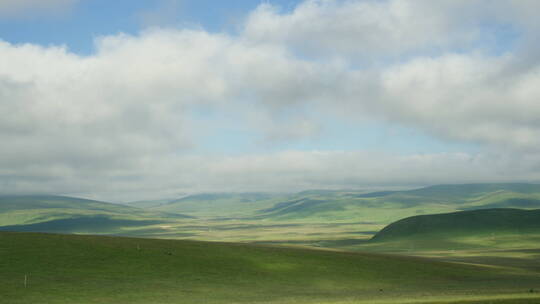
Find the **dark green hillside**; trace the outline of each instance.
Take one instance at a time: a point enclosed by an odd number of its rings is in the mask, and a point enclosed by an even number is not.
[[[485,209],[441,214],[415,216],[403,219],[388,225],[380,231],[369,241],[340,247],[345,249],[397,254],[411,256],[427,257],[444,261],[458,262],[493,267],[501,267],[518,271],[540,273],[540,261],[539,257],[540,249],[540,210],[498,209]]]
[[[473,235],[491,233],[516,233],[527,232],[533,230],[540,230],[540,210],[498,209],[484,209],[482,210],[467,211],[443,214],[427,215],[415,216],[403,219],[389,225],[383,229],[371,239],[375,241],[385,241],[403,238],[415,238],[428,236],[433,237],[437,235],[452,236]]]
[[[525,299],[514,303],[532,303],[539,295],[525,293],[532,286],[540,286],[540,277],[531,275],[508,273],[501,270],[415,258],[369,254],[255,246],[251,245],[105,237],[16,233],[0,233],[0,301],[7,304],[46,303],[54,304],[69,303],[131,303],[338,303],[372,303],[377,300],[383,303],[412,303],[411,300],[454,301],[475,300],[461,303],[490,303],[478,300],[492,297]],[[27,287],[23,286],[26,275]]]

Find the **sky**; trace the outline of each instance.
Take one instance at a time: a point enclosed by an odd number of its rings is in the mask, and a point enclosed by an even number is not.
[[[0,194],[60,194],[114,201],[171,198],[190,192],[290,192],[311,189],[372,189],[417,187],[443,183],[540,182],[540,23],[535,13],[540,10],[540,1],[530,0],[269,0],[265,1],[153,0],[0,0]]]

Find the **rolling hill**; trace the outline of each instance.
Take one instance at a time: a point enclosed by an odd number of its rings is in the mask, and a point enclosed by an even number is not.
[[[334,247],[338,244],[356,243],[369,238],[388,224],[404,218],[419,215],[449,213],[458,211],[494,208],[513,208],[540,209],[540,186],[531,184],[465,184],[461,185],[441,185],[412,190],[372,192],[349,190],[313,190],[290,194],[244,193],[207,193],[192,195],[174,200],[163,200],[136,202],[134,206],[143,206],[147,208],[136,208],[128,206],[59,196],[40,196],[0,197],[0,226],[5,230],[61,232],[66,233],[92,233],[167,238],[190,238],[217,241],[265,242],[287,244],[291,243],[312,246]]]
[[[441,238],[476,235],[509,234],[514,234],[527,233],[533,231],[540,232],[540,210],[501,209],[487,209],[441,214],[416,216],[403,219],[389,225],[376,234],[372,239],[374,241],[387,241],[408,238]]]
[[[201,193],[166,202],[149,208],[151,210],[161,211],[166,212],[187,214],[199,217],[236,217],[249,216],[259,209],[269,207],[277,203],[283,196],[279,194],[259,193]]]
[[[152,208],[160,206],[169,203],[176,199],[160,199],[156,200],[149,200],[135,201],[124,203],[124,205],[137,208]]]
[[[540,261],[537,256],[540,251],[540,210],[498,209],[481,209],[479,210],[455,212],[451,213],[415,216],[403,219],[390,224],[377,233],[370,241],[341,246],[342,249],[395,254],[410,256],[427,257],[438,260],[512,269],[516,271],[533,271],[540,272]]]
[[[422,214],[442,213],[465,210],[496,208],[540,208],[540,185],[532,184],[464,184],[462,185],[441,185],[403,191],[388,191],[365,193],[350,191],[340,191],[298,194],[291,198],[286,199],[269,208],[258,210],[256,217],[270,220],[287,221],[349,221],[370,222],[380,224],[387,224],[402,218]]]
[[[251,193],[204,193],[191,195],[175,200],[162,200],[135,202],[130,204],[149,210],[177,213],[206,218],[229,218],[253,220],[309,222],[339,222],[347,221],[368,222],[380,225],[385,225],[402,218],[416,215],[491,208],[540,208],[540,185],[533,184],[505,183],[500,184],[477,184],[437,185],[413,190],[368,192],[353,190],[312,190],[291,194]]]
[[[391,191],[380,196],[389,196],[398,194],[405,195],[410,195],[420,197],[427,197],[432,198],[436,197],[442,200],[461,200],[468,199],[491,193],[502,191],[527,194],[540,193],[540,185],[535,184],[517,183],[489,183],[487,184],[460,184],[436,185],[417,189],[402,191]]]
[[[506,270],[435,261],[426,259],[363,253],[342,252],[235,244],[88,236],[0,232],[0,294],[4,303],[14,304],[31,303],[162,303],[373,303],[413,303],[418,300],[427,303],[497,303],[496,299],[511,303],[535,303],[540,295],[526,292],[533,286],[540,286],[540,277],[535,273],[513,273]]]
[[[150,211],[116,204],[84,199],[60,196],[43,196],[34,195],[30,196],[0,196],[0,230],[7,231],[28,231],[73,233],[122,234],[124,228],[132,228],[156,225],[187,218],[192,218],[179,214],[169,214],[161,212]]]

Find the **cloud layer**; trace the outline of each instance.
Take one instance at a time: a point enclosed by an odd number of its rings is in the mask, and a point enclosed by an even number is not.
[[[540,138],[540,59],[537,55],[539,29],[530,12],[539,6],[536,1],[416,1],[400,0],[378,1],[320,1],[305,1],[290,13],[281,13],[278,8],[263,4],[248,16],[242,29],[236,34],[167,28],[148,29],[137,35],[119,34],[97,38],[95,54],[82,57],[63,47],[0,43],[0,140],[4,143],[0,153],[0,192],[50,192],[127,199],[195,191],[298,190],[308,188],[323,188],[416,185],[450,182],[514,181],[538,181]],[[204,136],[194,112],[209,108],[220,116],[234,117],[242,128],[256,134],[256,141],[266,141],[271,145],[281,142],[317,137],[326,118],[354,121],[373,119],[414,128],[444,141],[479,143],[485,150],[475,153],[449,153],[406,155],[388,152],[338,151],[325,147],[319,151],[284,151],[253,155],[219,156],[219,150],[193,156]],[[0,13],[16,8],[9,2],[0,2]],[[217,123],[207,128],[220,129]]]

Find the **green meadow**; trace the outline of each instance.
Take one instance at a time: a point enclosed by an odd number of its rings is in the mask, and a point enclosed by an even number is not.
[[[276,244],[292,244],[321,247],[334,247],[366,240],[390,223],[411,216],[490,208],[540,209],[540,186],[531,184],[468,184],[463,185],[445,185],[402,191],[387,191],[371,193],[363,191],[306,191],[294,194],[230,193],[197,194],[177,199],[135,202],[122,205],[66,197],[46,196],[0,197],[0,230],[35,231],[66,233],[112,235],[175,239],[186,239],[235,242],[254,242]]]
[[[4,303],[276,303],[409,303],[416,300],[431,303],[490,303],[495,295],[503,299],[512,299],[513,303],[533,303],[540,300],[540,295],[529,290],[540,286],[540,276],[536,273],[515,272],[511,270],[437,261],[432,259],[377,254],[264,246],[259,245],[170,240],[2,232],[0,236],[0,293]]]
[[[528,184],[476,184],[472,185],[443,185],[411,190],[374,192],[356,191],[307,191],[293,194],[231,193],[198,194],[180,198],[117,204],[60,196],[0,196],[0,303],[483,303],[540,303],[540,186]]]

